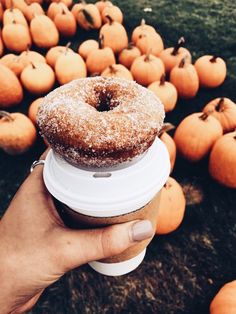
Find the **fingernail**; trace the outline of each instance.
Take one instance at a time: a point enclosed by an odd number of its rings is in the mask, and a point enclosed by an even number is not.
[[[131,237],[132,241],[141,241],[150,238],[153,234],[153,230],[152,223],[148,220],[143,220],[133,224],[131,228]]]

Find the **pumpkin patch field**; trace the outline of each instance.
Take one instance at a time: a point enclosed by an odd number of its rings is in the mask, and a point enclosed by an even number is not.
[[[35,314],[111,314],[121,313],[202,314],[236,314],[236,107],[236,14],[234,1],[183,0],[179,1],[161,0],[157,1],[139,0],[102,1],[42,0],[0,0],[0,219],[17,190],[29,172],[32,163],[48,147],[39,134],[37,126],[37,111],[44,96],[55,88],[78,78],[89,76],[118,77],[136,81],[156,94],[162,101],[166,114],[165,123],[159,135],[170,155],[171,172],[162,192],[155,236],[148,248],[145,259],[139,267],[129,274],[118,277],[107,277],[95,272],[87,264],[68,273],[46,290],[30,313]]]

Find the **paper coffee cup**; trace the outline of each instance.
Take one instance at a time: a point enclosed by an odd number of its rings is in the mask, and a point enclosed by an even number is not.
[[[45,184],[48,190],[57,201],[60,202],[59,213],[66,224],[75,228],[87,228],[100,227],[140,219],[148,219],[152,222],[154,230],[156,227],[156,221],[161,189],[167,180],[170,170],[169,156],[165,146],[157,137],[153,144],[144,155],[135,162],[110,169],[105,168],[101,169],[82,169],[73,166],[60,157],[51,150],[48,154],[45,162],[43,175]],[[90,262],[90,266],[100,273],[113,276],[128,273],[137,267],[142,261],[144,257],[146,248],[151,239],[136,244],[121,254],[101,261]]]

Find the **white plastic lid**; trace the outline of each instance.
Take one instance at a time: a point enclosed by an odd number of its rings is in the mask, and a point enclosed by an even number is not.
[[[48,154],[45,162],[43,175],[45,184],[49,192],[58,200],[77,212],[90,216],[99,217],[110,217],[128,213],[128,212],[136,210],[142,207],[150,201],[161,189],[167,180],[170,172],[170,166],[169,155],[164,143],[158,137],[156,139],[145,155],[135,163],[127,167],[107,172],[97,170],[97,172],[79,168],[73,166],[60,157],[51,150]]]

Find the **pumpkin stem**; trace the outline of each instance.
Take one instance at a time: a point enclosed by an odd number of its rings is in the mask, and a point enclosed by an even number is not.
[[[164,188],[169,189],[173,186],[171,184],[168,180],[164,185]]]
[[[114,68],[114,65],[110,65],[109,68],[110,72],[114,74],[117,72],[117,69]]]
[[[135,46],[133,42],[129,42],[131,43],[128,43],[127,49],[130,50],[132,50],[134,47]]]
[[[185,58],[182,58],[179,64],[179,68],[184,68],[184,67],[186,63],[187,56],[183,57]]]
[[[224,106],[224,98],[220,98],[215,108],[218,112],[222,112],[224,109],[223,104]]]
[[[170,54],[176,56],[178,53],[179,48],[183,46],[185,44],[185,40],[184,37],[180,37],[178,41],[174,47],[172,53]]]
[[[144,61],[146,62],[150,62],[151,60],[150,61],[150,57],[152,50],[152,49],[151,47],[145,56]]]
[[[98,41],[99,45],[99,49],[103,49],[104,47],[104,35],[100,35]]]
[[[78,12],[82,12],[82,15],[83,13],[85,19],[89,24],[93,26],[94,24],[94,20],[90,13],[85,9],[82,9]]]
[[[14,120],[11,115],[11,114],[5,111],[0,111],[0,118],[5,118],[9,121],[14,121]]]
[[[176,128],[175,127],[173,124],[169,123],[164,123],[158,135],[160,137],[162,136],[164,132],[167,132]]]
[[[204,121],[206,120],[211,112],[212,111],[207,111],[209,112],[206,112],[199,116],[199,120],[200,119]]]
[[[71,42],[68,42],[65,47],[66,48],[66,52],[68,52],[70,45],[71,47]]]
[[[114,21],[111,16],[107,14],[107,15],[104,16],[108,19],[109,24],[111,25]]]
[[[142,25],[142,27],[146,25],[146,22],[144,18],[142,18],[140,25],[141,27]]]
[[[216,62],[218,57],[217,56],[213,56],[209,61],[213,63],[215,63]]]
[[[166,78],[165,74],[163,74],[160,79],[160,84],[158,85],[162,86],[165,85],[165,78]]]
[[[31,63],[33,69],[37,69],[36,68],[35,64],[31,61],[30,63]]]

